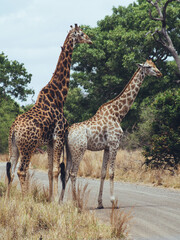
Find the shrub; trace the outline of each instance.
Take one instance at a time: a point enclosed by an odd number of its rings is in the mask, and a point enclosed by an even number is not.
[[[176,90],[174,89],[172,90],[168,90],[163,93],[158,94],[155,99],[153,103],[146,109],[146,113],[151,112],[149,113],[153,113],[152,121],[151,125],[149,129],[149,135],[148,140],[144,147],[144,151],[143,153],[145,157],[145,162],[148,166],[155,167],[160,167],[168,168],[170,167],[177,168],[177,166],[180,162],[180,102],[180,89]],[[145,118],[149,118],[148,114],[147,114]]]

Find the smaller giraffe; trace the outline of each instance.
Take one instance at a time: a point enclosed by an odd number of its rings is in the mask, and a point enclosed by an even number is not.
[[[109,162],[110,190],[110,197],[112,204],[115,200],[114,193],[114,178],[115,162],[117,151],[120,147],[120,143],[123,133],[120,123],[125,116],[128,112],[138,93],[141,85],[146,75],[159,77],[162,76],[161,72],[157,69],[155,65],[151,60],[147,60],[144,64],[140,64],[138,69],[120,94],[112,100],[102,105],[91,119],[80,123],[73,124],[69,129],[67,147],[66,184],[70,176],[72,184],[72,193],[74,200],[76,196],[76,192],[75,187],[77,174],[80,163],[86,150],[97,151],[104,150],[103,160],[101,174],[101,180],[98,201],[98,208],[103,208],[102,197],[104,180],[106,176],[107,166]],[[60,201],[63,200],[65,188],[61,191]]]

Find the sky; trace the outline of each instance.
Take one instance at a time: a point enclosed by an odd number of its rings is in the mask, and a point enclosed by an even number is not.
[[[106,15],[112,15],[112,7],[124,6],[126,7],[131,3],[135,2],[135,0],[88,0],[90,1],[82,0],[33,0],[0,0],[0,52],[4,52],[8,57],[9,60],[16,60],[20,63],[23,63],[28,72],[32,74],[32,78],[31,83],[27,86],[34,89],[35,93],[34,97],[29,97],[26,102],[21,102],[17,99],[14,99],[21,105],[31,104],[33,99],[35,102],[39,92],[50,80],[54,71],[65,39],[70,29],[70,25],[74,25],[76,23],[79,25],[88,25],[91,27],[97,27],[97,21],[104,19]]]

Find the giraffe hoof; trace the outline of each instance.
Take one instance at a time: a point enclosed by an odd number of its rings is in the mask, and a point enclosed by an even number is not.
[[[100,205],[96,208],[99,209],[104,209],[104,206],[102,205]]]
[[[115,198],[116,197],[112,196],[110,198],[111,203],[114,204],[115,200]]]

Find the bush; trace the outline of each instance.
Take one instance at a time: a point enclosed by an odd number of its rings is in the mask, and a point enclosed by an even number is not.
[[[145,157],[145,162],[148,166],[155,167],[160,167],[168,168],[170,167],[177,168],[177,165],[180,164],[180,108],[180,89],[176,90],[175,89],[171,90],[168,90],[163,93],[158,94],[153,102],[145,111],[147,114],[149,110],[150,115],[152,115],[151,120],[151,125],[149,128],[149,136],[147,140],[146,144],[144,144],[144,151],[143,153]],[[144,119],[149,119],[149,115],[144,116]]]

